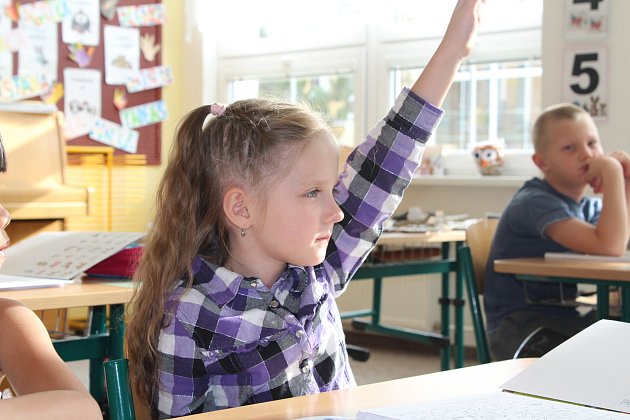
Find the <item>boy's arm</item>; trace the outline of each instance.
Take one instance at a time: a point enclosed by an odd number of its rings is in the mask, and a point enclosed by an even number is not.
[[[455,7],[445,34],[437,49],[411,89],[416,94],[433,105],[440,107],[456,75],[462,60],[467,57],[473,48],[480,18],[479,9],[486,0],[459,0]]]
[[[604,255],[622,255],[626,250],[628,238],[628,202],[626,196],[626,189],[621,165],[617,160],[607,156],[600,156],[589,163],[589,175],[593,179],[598,179],[600,183],[603,204],[598,223],[594,225],[578,219],[573,218],[553,223],[545,230],[546,235],[556,242],[575,252]]]
[[[611,153],[610,156],[620,161],[623,169],[623,173],[625,182],[625,192],[626,204],[628,212],[628,217],[629,241],[630,239],[630,156],[627,152],[618,150]]]

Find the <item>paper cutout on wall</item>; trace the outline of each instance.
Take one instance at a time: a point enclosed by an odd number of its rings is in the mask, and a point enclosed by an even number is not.
[[[172,83],[172,79],[171,68],[168,66],[157,66],[151,68],[143,69],[134,75],[127,81],[126,85],[128,93],[133,93],[145,90],[162,87]]]
[[[42,95],[50,89],[50,82],[43,79],[41,75],[30,74],[28,75],[16,75],[10,78],[0,80],[0,101],[5,102],[11,102]]]
[[[157,54],[161,49],[161,45],[155,43],[155,35],[150,33],[146,33],[141,36],[140,44],[143,55],[146,61],[153,62],[155,59]]]
[[[64,17],[62,23],[62,41],[66,44],[79,44],[91,46],[95,46],[99,45],[100,39],[100,19],[98,3],[94,0],[64,0],[67,2],[68,12]]]
[[[128,102],[128,97],[126,91],[124,87],[118,87],[114,90],[113,99],[113,103],[114,105],[119,111],[125,108]]]
[[[166,119],[168,114],[164,100],[160,100],[125,109],[120,112],[120,118],[123,126],[130,128],[137,128],[160,122]]]
[[[133,6],[117,7],[117,13],[120,26],[127,27],[152,26],[164,24],[165,14],[164,4],[148,4],[137,6]]]
[[[18,74],[42,74],[45,80],[56,81],[58,73],[58,25],[50,22],[42,24],[38,26],[26,25],[21,20],[19,24],[29,47],[19,50]]]
[[[73,61],[78,64],[80,68],[84,68],[89,66],[91,62],[94,51],[94,47],[90,46],[86,50],[82,44],[74,44],[68,46],[69,53],[69,58]]]
[[[140,52],[139,45],[140,33],[138,28],[125,28],[109,25],[105,25],[104,30],[104,57],[105,61],[106,83],[110,85],[123,85],[134,74],[140,69]]]
[[[100,118],[95,120],[89,133],[89,137],[94,140],[114,147],[129,153],[136,153],[139,136],[138,132],[124,127],[107,120]]]
[[[118,0],[101,0],[100,3],[100,9],[102,16],[106,18],[108,20],[113,20],[116,15],[116,8],[118,4]]]
[[[64,104],[64,133],[67,139],[72,139],[87,134],[96,119],[101,117],[101,72],[94,69],[85,69],[67,68],[63,70],[65,91]]]
[[[54,105],[63,97],[64,93],[64,88],[62,83],[57,82],[53,84],[52,88],[48,91],[42,94],[41,98],[45,103]]]
[[[19,28],[15,28],[10,30],[1,36],[0,37],[0,52],[16,52],[20,49],[29,46],[25,34]]]
[[[15,4],[11,4],[7,6],[6,6],[4,10],[6,16],[13,22],[18,22],[19,18],[17,7]]]
[[[67,5],[65,0],[45,0],[19,5],[18,10],[19,21],[23,24],[29,24],[39,26],[48,23],[59,23],[68,12]]]

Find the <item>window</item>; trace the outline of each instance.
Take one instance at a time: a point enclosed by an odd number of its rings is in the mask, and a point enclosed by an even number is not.
[[[541,86],[542,69],[540,60],[530,60],[504,61],[479,64],[468,64],[461,67],[456,79],[444,102],[443,107],[447,112],[436,133],[433,141],[445,149],[471,149],[476,142],[489,141],[503,143],[502,146],[509,149],[528,149],[532,147],[530,130],[533,119],[541,110]],[[391,76],[394,80],[392,94],[396,93],[404,86],[411,86],[420,72],[419,68],[391,70]]]
[[[306,103],[313,109],[321,113],[326,117],[333,132],[341,144],[352,145],[355,141],[355,120],[354,91],[353,86],[354,76],[352,72],[337,74],[321,74],[312,76],[265,77],[247,80],[232,80],[229,84],[228,102],[251,97],[268,97],[294,103]]]

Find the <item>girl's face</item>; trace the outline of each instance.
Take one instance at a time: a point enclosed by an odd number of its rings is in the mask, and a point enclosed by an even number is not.
[[[327,132],[321,132],[306,143],[291,163],[292,167],[285,176],[280,178],[279,182],[271,187],[268,195],[264,221],[255,223],[254,227],[261,251],[269,258],[283,265],[287,263],[303,266],[312,266],[323,262],[334,224],[342,220],[343,214],[333,197],[333,190],[338,180],[338,168],[339,152],[334,138]]]

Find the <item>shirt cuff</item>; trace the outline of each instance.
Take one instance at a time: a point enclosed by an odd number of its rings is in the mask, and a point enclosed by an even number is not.
[[[417,95],[407,88],[404,88],[398,97],[387,118],[386,123],[390,125],[403,134],[422,143],[426,143],[444,115],[444,111],[428,102]]]

